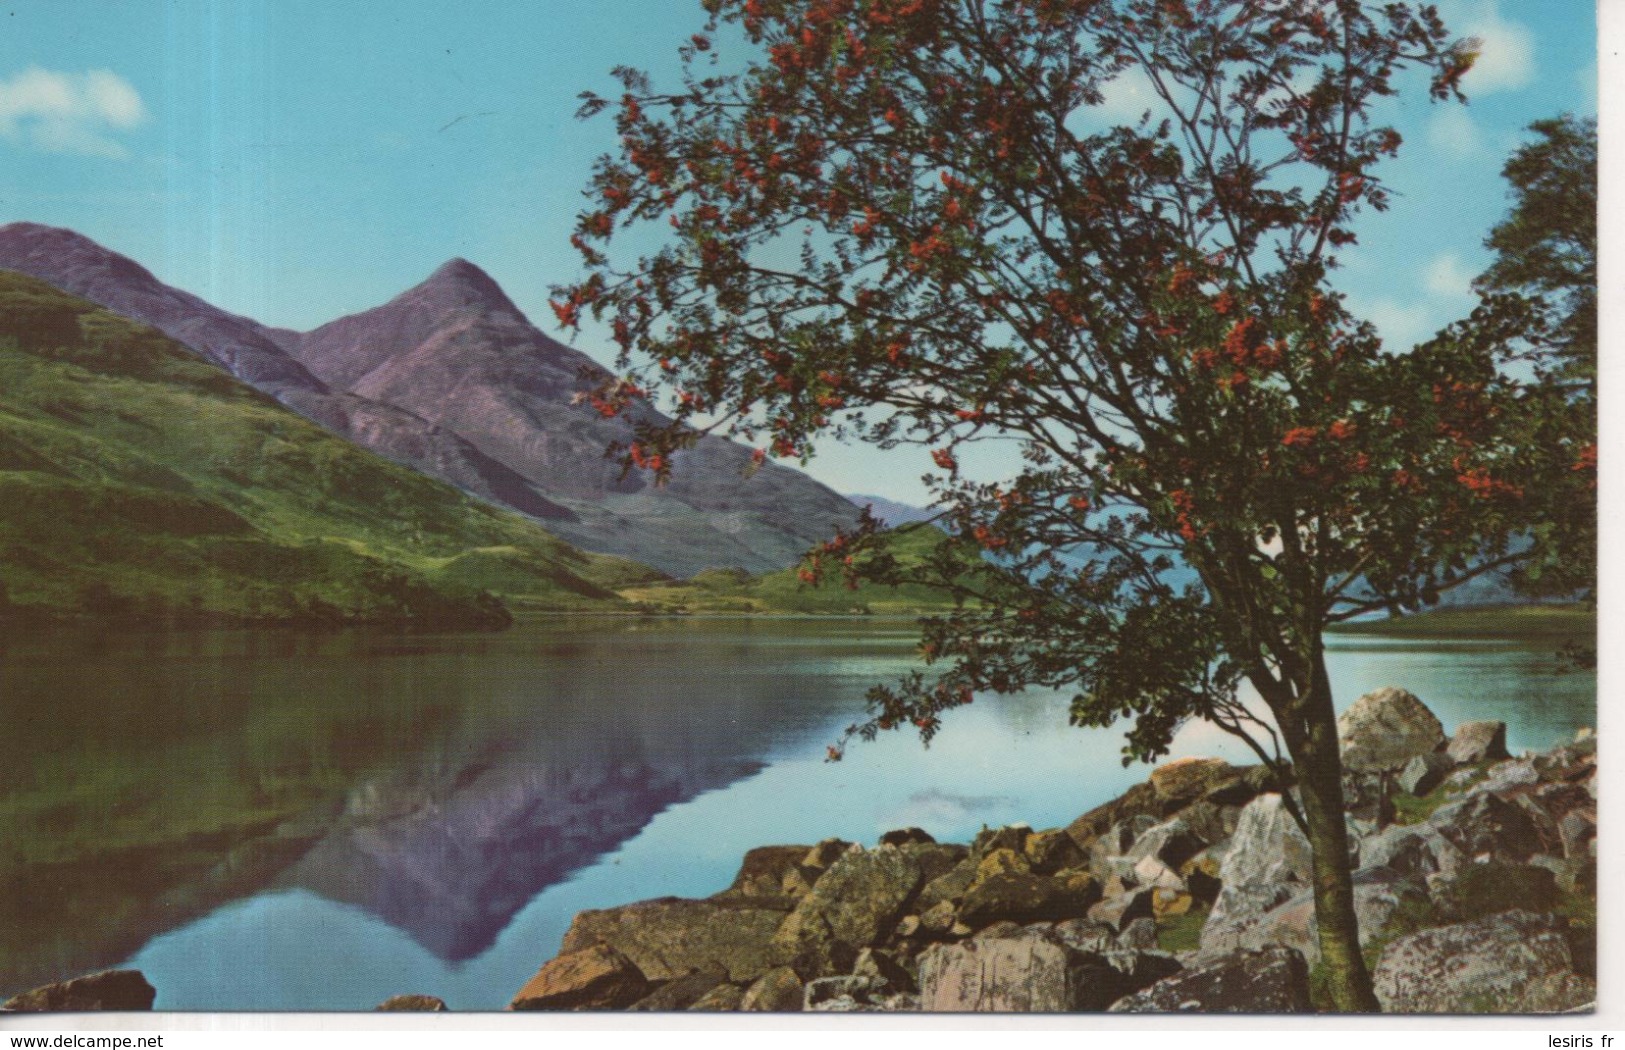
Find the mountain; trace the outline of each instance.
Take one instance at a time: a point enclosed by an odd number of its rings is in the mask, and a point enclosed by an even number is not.
[[[141,265],[69,230],[28,223],[0,226],[0,267],[31,275],[119,314],[152,326],[243,381],[272,396],[300,414],[382,456],[541,519],[567,517],[569,512],[540,496],[522,478],[451,433],[401,409],[331,389],[284,350],[277,337],[288,335],[219,309],[193,295],[165,285]]]
[[[632,417],[659,424],[667,419],[645,405],[629,418],[605,419],[571,399],[606,374],[599,364],[537,331],[489,276],[466,260],[452,259],[421,284],[380,307],[335,321],[306,334],[270,328],[163,284],[140,265],[68,230],[19,222],[0,228],[0,266],[26,273],[160,330],[306,417],[378,454],[546,522],[551,531],[586,549],[625,556],[684,576],[708,567],[740,567],[758,573],[792,565],[807,548],[857,518],[855,506],[798,471],[770,463],[752,472],[750,449],[715,437],[675,458],[675,477],[661,489],[604,457],[610,443],[631,441]]]
[[[299,336],[281,335],[279,341],[289,354],[329,386],[403,409],[460,436],[571,513],[548,525],[557,535],[586,548],[625,556],[682,576],[710,567],[736,567],[759,573],[792,565],[810,546],[857,520],[855,505],[795,470],[769,463],[753,471],[750,449],[712,436],[676,456],[670,484],[657,488],[644,474],[627,474],[604,454],[612,443],[630,443],[635,419],[659,425],[670,420],[645,404],[620,417],[605,418],[573,400],[609,374],[591,358],[538,331],[489,276],[466,260],[454,259],[417,286],[376,309],[346,317]]]
[[[0,619],[85,614],[158,620],[249,622],[316,620],[495,626],[508,614],[485,591],[497,591],[528,604],[559,608],[619,608],[615,588],[659,576],[643,567],[573,549],[527,518],[472,498],[455,488],[382,459],[314,425],[160,333],[22,274],[0,270]]]

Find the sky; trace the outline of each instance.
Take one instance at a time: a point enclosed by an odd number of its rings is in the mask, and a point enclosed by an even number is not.
[[[610,120],[575,121],[578,92],[619,93],[608,71],[629,63],[673,84],[677,46],[704,23],[698,0],[518,0],[333,2],[329,0],[0,0],[0,223],[23,220],[70,227],[144,264],[161,279],[263,323],[302,330],[385,302],[457,255],[486,268],[536,324],[551,331],[548,287],[573,280],[580,270],[568,238],[594,158],[615,144]],[[1397,196],[1389,213],[1367,217],[1339,280],[1352,305],[1391,341],[1409,345],[1472,308],[1468,282],[1489,263],[1481,241],[1508,207],[1500,168],[1531,122],[1563,112],[1596,113],[1596,11],[1590,0],[1442,0],[1438,5],[1452,31],[1484,41],[1479,64],[1466,78],[1467,106],[1430,104],[1421,93],[1398,103],[1390,117],[1407,145],[1383,173]],[[807,470],[838,490],[923,502],[924,452],[889,454],[825,445]],[[602,341],[589,331],[574,343],[607,362]],[[1132,88],[1111,99],[1126,116],[1135,111]]]

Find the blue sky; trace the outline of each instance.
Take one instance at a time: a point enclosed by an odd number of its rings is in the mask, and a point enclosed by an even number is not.
[[[615,90],[607,71],[624,62],[662,74],[676,70],[675,48],[704,21],[698,3],[681,0],[529,0],[314,2],[307,0],[0,0],[0,222],[27,220],[71,227],[143,263],[164,280],[267,323],[303,329],[385,301],[458,254],[486,268],[539,325],[550,325],[546,289],[577,274],[568,237],[593,157],[614,143],[610,121],[574,121],[577,92]],[[1392,117],[1407,145],[1385,176],[1399,195],[1390,213],[1366,221],[1340,281],[1353,303],[1394,341],[1415,341],[1471,307],[1466,283],[1487,264],[1481,240],[1507,207],[1499,168],[1532,119],[1597,109],[1595,10],[1588,0],[1445,0],[1438,4],[1452,30],[1484,39],[1483,58],[1466,80],[1469,106],[1438,106],[1419,96],[1403,100]],[[920,501],[924,454],[878,457],[870,451],[824,448],[809,471],[837,488]],[[585,335],[577,344],[592,354],[602,349]],[[1135,101],[1129,89],[1118,99],[1127,113]]]

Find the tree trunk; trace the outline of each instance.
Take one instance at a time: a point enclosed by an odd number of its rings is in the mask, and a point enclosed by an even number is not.
[[[1311,680],[1299,703],[1298,732],[1284,733],[1296,769],[1303,814],[1313,855],[1313,884],[1321,963],[1334,1005],[1339,1012],[1379,1012],[1379,1008],[1359,943],[1342,783],[1342,766],[1332,695],[1322,652],[1317,650],[1311,661]]]

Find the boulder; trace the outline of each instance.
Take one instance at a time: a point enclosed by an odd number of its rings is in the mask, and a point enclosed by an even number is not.
[[[448,1008],[444,1001],[437,997],[420,994],[405,994],[391,997],[374,1008],[378,1012],[448,1012]]]
[[[1243,948],[1255,948],[1271,942],[1274,935],[1270,913],[1293,898],[1301,886],[1294,883],[1253,883],[1235,885],[1225,884],[1204,923],[1200,936],[1200,953],[1207,958],[1217,958]]]
[[[840,839],[825,839],[809,849],[801,861],[801,865],[821,870],[826,869],[852,849],[853,844]]]
[[[1506,747],[1506,724],[1501,721],[1473,721],[1460,724],[1447,746],[1446,753],[1451,760],[1459,765],[1474,765],[1482,762],[1503,760],[1510,757]]]
[[[1381,772],[1401,769],[1415,756],[1439,750],[1446,742],[1441,722],[1417,697],[1403,689],[1388,687],[1364,695],[1339,716],[1337,725],[1344,766],[1353,772]]]
[[[1143,859],[1152,858],[1171,871],[1176,871],[1186,861],[1199,852],[1213,840],[1196,835],[1189,823],[1182,817],[1175,817],[1145,830],[1123,856],[1137,864]]]
[[[887,999],[892,993],[883,980],[872,976],[841,975],[815,979],[806,985],[803,995],[802,1010],[812,1012],[855,1012],[885,1010],[888,1005]]]
[[[805,979],[844,972],[861,948],[878,944],[890,933],[919,888],[922,876],[920,865],[902,849],[883,849],[845,854],[828,869],[772,936],[767,955],[772,965],[792,965]]]
[[[721,983],[686,1008],[691,1012],[732,1012],[740,1010],[746,990],[732,983]]]
[[[1106,924],[1118,930],[1124,930],[1137,919],[1154,917],[1155,893],[1149,887],[1129,890],[1114,897],[1103,899],[1088,909],[1087,918],[1098,923]]]
[[[1153,789],[1161,798],[1173,800],[1195,799],[1222,785],[1228,785],[1236,780],[1240,771],[1222,759],[1193,757],[1175,760],[1154,768],[1150,774],[1149,781]]]
[[[1031,826],[1023,822],[994,829],[984,827],[973,840],[971,847],[971,855],[979,859],[996,850],[1005,849],[1011,850],[1018,854],[1024,854],[1028,838],[1033,834]]]
[[[1031,865],[1024,852],[1009,848],[1002,847],[990,850],[982,856],[976,867],[976,882],[1001,875],[1010,874],[1027,874],[1031,872]]]
[[[1312,968],[1318,961],[1320,948],[1313,890],[1306,887],[1286,901],[1257,917],[1256,921],[1235,928],[1225,950],[1239,948],[1252,949],[1274,946],[1288,947],[1300,952]],[[1402,878],[1384,869],[1365,869],[1356,875],[1353,890],[1360,945],[1366,946],[1383,934],[1391,918],[1404,906],[1426,906],[1429,894],[1419,880]],[[1205,941],[1199,958],[1208,959],[1220,953]]]
[[[565,953],[545,964],[517,994],[510,1005],[511,1010],[617,1010],[630,1006],[646,994],[649,986],[645,976],[631,960],[608,945],[595,944],[582,949]]]
[[[1090,869],[1102,880],[1118,873],[1113,869],[1112,861],[1127,854],[1141,835],[1159,824],[1158,820],[1150,815],[1139,814],[1113,824],[1092,841],[1088,849]]]
[[[865,948],[859,952],[853,968],[853,976],[877,978],[889,992],[916,992],[917,988],[914,978],[890,953],[872,948]]]
[[[740,868],[728,890],[718,896],[729,895],[771,897],[786,895],[786,877],[792,875],[798,876],[790,881],[791,886],[800,889],[803,882],[810,888],[811,882],[816,880],[818,869],[812,869],[805,873],[799,871],[811,847],[800,845],[756,847],[748,851],[742,860]]]
[[[1129,922],[1118,935],[1116,939],[1116,948],[1124,950],[1155,951],[1159,946],[1158,926],[1153,919],[1141,917]]]
[[[669,1012],[686,1010],[726,981],[726,973],[720,966],[706,970],[693,972],[665,983],[630,1006],[628,1010],[640,1012]]]
[[[929,1012],[1069,1012],[1099,1010],[1134,989],[1137,978],[1143,982],[1166,971],[1166,961],[1158,968],[1114,965],[1102,954],[1075,950],[1043,934],[1025,932],[1018,936],[975,940],[953,945],[936,945],[922,954],[919,961],[920,1009]]]
[[[1169,817],[1183,807],[1186,801],[1165,798],[1159,795],[1148,781],[1133,786],[1122,795],[1087,812],[1067,826],[1066,831],[1081,848],[1088,849],[1111,828],[1139,817],[1148,817],[1147,827]],[[1120,853],[1132,842],[1132,838],[1113,849],[1113,853]]]
[[[1041,875],[1049,875],[1061,870],[1088,865],[1088,856],[1064,830],[1053,830],[1031,835],[1027,841],[1026,856],[1032,871]]]
[[[1101,953],[1121,947],[1135,947],[1122,944],[1119,935],[1113,926],[1086,919],[1070,919],[1055,923],[1048,933],[1050,938],[1063,945],[1078,951]],[[1154,934],[1155,926],[1151,920],[1140,921],[1151,925]]]
[[[786,917],[784,903],[772,898],[739,897],[702,900],[662,898],[609,909],[583,911],[577,915],[563,938],[562,953],[574,952],[595,944],[606,944],[632,961],[649,981],[671,980],[694,971],[722,967],[731,982],[749,982],[769,969],[768,945]]]
[[[1220,870],[1220,879],[1226,888],[1239,886],[1309,880],[1312,868],[1312,855],[1310,845],[1284,805],[1282,795],[1270,793],[1258,796],[1243,809]]]
[[[1189,1012],[1212,1013],[1301,1013],[1311,1011],[1307,965],[1301,954],[1288,948],[1279,947],[1232,952],[1175,974],[1110,1005],[1110,1012]]]
[[[1571,860],[1580,860],[1588,857],[1591,844],[1595,839],[1597,830],[1597,819],[1595,813],[1578,809],[1568,812],[1557,824],[1564,857]]]
[[[1522,861],[1536,853],[1543,852],[1543,837],[1534,819],[1517,803],[1487,792],[1475,792],[1461,800],[1442,807],[1434,812],[1424,824],[1436,831],[1469,858],[1489,857],[1498,860]]]
[[[968,856],[946,872],[934,878],[929,878],[920,892],[917,902],[923,916],[932,909],[945,903],[958,901],[976,880],[978,865],[976,857]]]
[[[1441,752],[1431,752],[1413,757],[1405,766],[1396,779],[1399,788],[1413,796],[1419,797],[1427,795],[1440,785],[1456,765],[1448,755]]]
[[[1530,759],[1511,759],[1491,766],[1478,786],[1481,792],[1498,792],[1539,783],[1542,778],[1534,760]]]
[[[739,1010],[743,1012],[799,1012],[803,1009],[804,986],[794,970],[788,967],[777,967],[764,974],[746,990],[739,1005]]]
[[[19,994],[0,1005],[0,1010],[20,1012],[144,1011],[151,1011],[157,992],[139,970],[110,970],[86,976],[50,984]]]
[[[907,827],[909,828],[892,830],[884,833],[880,836],[879,845],[884,846],[924,845],[936,844],[936,840],[928,833],[917,827]]]
[[[958,909],[958,920],[976,930],[999,920],[1009,920],[1020,924],[1083,917],[1101,897],[1101,887],[1092,877],[1081,873],[1066,877],[1045,877],[1031,874],[1012,873],[996,875],[980,880],[970,888]]]
[[[1385,1013],[1556,1013],[1580,1008],[1595,1000],[1595,981],[1578,971],[1564,924],[1554,916],[1515,910],[1455,925],[1425,930],[1396,940],[1385,949],[1372,975],[1375,992]]]
[[[1383,867],[1400,875],[1422,878],[1440,873],[1451,875],[1471,859],[1429,823],[1415,826],[1397,826],[1361,840],[1359,862],[1362,868]]]

